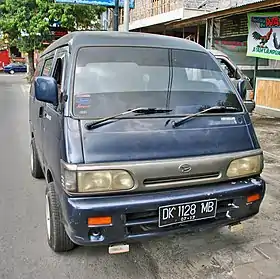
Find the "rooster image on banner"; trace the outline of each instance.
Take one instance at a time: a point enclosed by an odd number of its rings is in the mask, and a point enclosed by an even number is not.
[[[273,32],[273,30],[271,27],[270,30],[265,34],[260,34],[260,33],[256,31],[252,33],[252,35],[255,40],[259,40],[260,41],[258,46],[256,47],[267,48],[266,44],[268,43]]]

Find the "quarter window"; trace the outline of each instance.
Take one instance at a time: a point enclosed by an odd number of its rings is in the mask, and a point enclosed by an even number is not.
[[[43,70],[42,76],[50,76],[52,67],[53,59],[54,58],[51,58],[46,60],[44,65]]]
[[[42,68],[43,64],[43,60],[42,60],[39,62],[38,63],[35,70],[34,76],[36,77],[41,75]]]

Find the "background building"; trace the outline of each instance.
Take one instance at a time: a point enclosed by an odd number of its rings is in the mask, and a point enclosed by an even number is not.
[[[280,0],[135,0],[135,9],[130,10],[130,21],[129,30],[131,31],[161,34],[189,39],[194,41],[209,49],[216,49],[221,51],[228,55],[251,80],[254,86],[255,80],[255,76],[259,78],[258,85],[255,89],[255,98],[258,108],[264,108],[280,114],[280,80],[280,61],[268,59],[264,59],[252,57],[247,56],[248,21],[247,14],[253,12],[280,12]],[[113,15],[112,9],[106,15],[108,19],[106,22],[109,29],[112,29]],[[120,24],[119,30],[123,30],[123,9],[120,9],[120,16],[119,20]],[[255,71],[257,60],[258,70]],[[260,84],[266,84],[262,88]],[[271,92],[267,92],[269,87]]]

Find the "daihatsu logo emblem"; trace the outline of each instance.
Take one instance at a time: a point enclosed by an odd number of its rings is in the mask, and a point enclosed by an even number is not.
[[[190,172],[192,168],[191,167],[191,166],[187,164],[183,164],[179,166],[179,168],[180,172],[185,173],[186,173]]]

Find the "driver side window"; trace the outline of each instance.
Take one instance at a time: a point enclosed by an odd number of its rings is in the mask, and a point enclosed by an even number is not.
[[[62,58],[58,58],[56,61],[56,62],[53,74],[52,73],[52,77],[56,80],[58,89],[58,98],[59,104],[57,109],[60,110],[61,110],[62,94],[63,75],[64,67],[64,59]]]
[[[229,77],[230,78],[235,78],[235,71],[233,67],[223,59],[218,59],[218,61],[219,61],[222,68]]]

